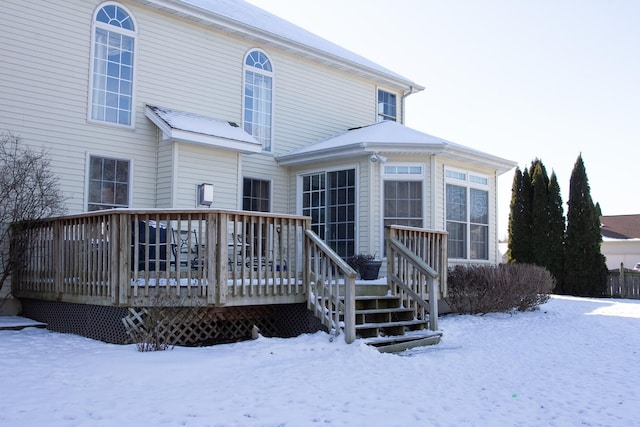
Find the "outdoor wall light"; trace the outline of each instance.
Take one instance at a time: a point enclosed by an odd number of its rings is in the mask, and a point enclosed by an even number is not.
[[[197,205],[200,206],[204,205],[210,207],[213,202],[213,184],[203,183],[197,186]]]
[[[387,158],[377,153],[373,153],[370,157],[370,161],[373,163],[377,163],[379,161],[384,164],[387,160]]]

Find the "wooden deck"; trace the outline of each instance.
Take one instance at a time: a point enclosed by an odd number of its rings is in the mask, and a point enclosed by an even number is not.
[[[24,265],[12,278],[12,293],[18,298],[69,303],[131,308],[148,307],[235,307],[306,303],[308,307],[329,331],[344,332],[346,341],[352,342],[356,337],[355,290],[356,273],[311,230],[309,217],[242,211],[214,210],[140,210],[120,209],[54,218],[31,224],[27,227],[16,227],[12,238],[29,243]],[[446,233],[393,225],[387,229],[387,266],[389,290],[401,297],[405,307],[413,309],[417,320],[429,317],[431,329],[437,329],[437,301],[446,289]]]

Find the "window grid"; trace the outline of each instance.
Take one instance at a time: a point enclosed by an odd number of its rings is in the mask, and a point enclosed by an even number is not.
[[[129,206],[129,190],[130,162],[127,160],[114,159],[94,156],[91,156],[89,162],[89,181],[88,204],[88,211],[92,211],[115,208],[125,208]]]
[[[247,56],[245,63],[244,108],[244,130],[256,138],[262,145],[264,151],[272,152],[272,100],[273,96],[272,81],[272,69],[271,62],[265,54],[259,51],[252,51]]]
[[[387,120],[396,121],[397,117],[396,108],[397,110],[396,101],[396,95],[392,93],[378,89],[378,122]]]
[[[355,169],[326,172],[303,176],[303,189],[302,193],[303,201],[303,215],[312,217],[312,230],[327,242],[340,256],[345,257],[355,255]]]
[[[481,260],[489,260],[489,217],[488,212],[489,200],[488,185],[489,181],[487,177],[475,175],[460,171],[446,170],[445,175],[448,180],[456,183],[446,183],[446,226],[448,233],[448,256],[451,258]]]
[[[355,170],[348,170],[336,171],[327,173],[328,192],[327,199],[328,197],[327,211],[328,215],[327,222],[327,232],[328,230],[327,243],[342,257],[347,257],[355,254]]]
[[[243,189],[243,210],[263,212],[270,212],[270,182],[266,180],[262,180],[249,178],[244,178]]]
[[[129,126],[132,124],[133,69],[134,63],[135,28],[129,14],[117,5],[107,5],[100,9],[96,16],[94,24],[94,44],[91,101],[91,119],[99,121]]]
[[[422,227],[423,221],[423,214],[422,181],[406,181],[386,180],[384,183],[384,225],[404,225],[418,227]]]

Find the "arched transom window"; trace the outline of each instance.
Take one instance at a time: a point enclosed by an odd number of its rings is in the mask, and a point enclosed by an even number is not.
[[[262,143],[263,150],[267,152],[272,152],[272,124],[273,72],[271,62],[263,51],[253,50],[247,54],[244,65],[244,113],[243,121],[245,131],[249,133]]]
[[[131,14],[122,7],[114,3],[107,3],[98,9],[93,21],[92,71],[91,80],[90,107],[90,116],[91,120],[128,126],[132,126],[133,114],[133,99],[134,52],[136,33],[136,27]]]

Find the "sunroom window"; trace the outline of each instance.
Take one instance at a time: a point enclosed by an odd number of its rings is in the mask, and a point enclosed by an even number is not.
[[[133,96],[134,62],[136,27],[130,14],[122,7],[116,4],[106,4],[96,12],[93,24],[93,36],[91,85],[90,100],[90,119],[96,121],[128,126],[132,126],[133,118]]]
[[[244,130],[262,143],[263,151],[268,152],[272,152],[272,122],[273,72],[271,62],[264,52],[257,50],[253,50],[246,55],[244,66],[244,103],[243,116]]]
[[[474,260],[489,260],[489,204],[488,177],[464,171],[451,170],[447,169],[445,173],[446,189],[446,224],[448,235],[448,258]]]

